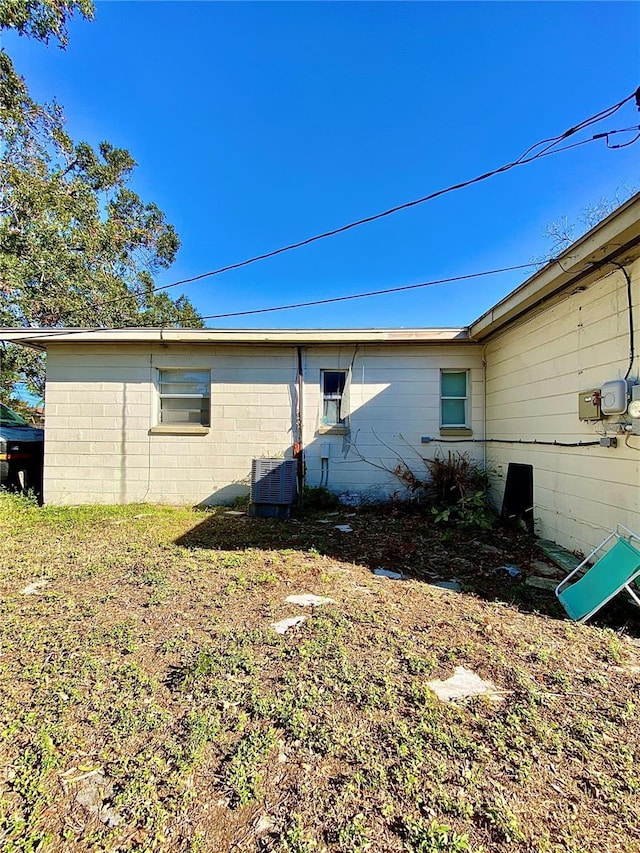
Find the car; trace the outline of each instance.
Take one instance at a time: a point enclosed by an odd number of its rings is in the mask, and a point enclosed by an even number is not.
[[[25,419],[4,404],[0,402],[0,487],[22,492],[33,492],[40,500],[42,495],[44,440],[44,430],[29,425]]]

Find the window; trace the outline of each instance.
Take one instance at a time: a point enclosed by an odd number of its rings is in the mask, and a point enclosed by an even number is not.
[[[468,371],[441,370],[441,379],[440,422],[441,427],[468,428]]]
[[[210,426],[210,385],[211,379],[209,370],[194,370],[160,369],[159,374],[159,394],[160,400],[159,423],[163,425],[191,425]]]
[[[336,371],[324,370],[321,374],[322,393],[323,397],[322,424],[326,426],[342,426],[345,422],[341,412],[344,392],[346,381],[346,371]]]

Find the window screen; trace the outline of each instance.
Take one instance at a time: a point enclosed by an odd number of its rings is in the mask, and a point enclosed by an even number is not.
[[[210,426],[210,370],[186,370],[164,369],[159,371],[160,416],[158,421],[162,424],[192,424],[206,426]]]

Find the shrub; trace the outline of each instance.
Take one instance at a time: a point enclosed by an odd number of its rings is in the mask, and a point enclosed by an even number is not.
[[[449,451],[446,458],[438,457],[426,462],[430,476],[425,488],[426,495],[433,505],[431,510],[436,523],[454,523],[464,527],[471,527],[475,526],[487,529],[493,525],[494,517],[487,500],[488,472],[466,453],[456,453]]]
[[[325,510],[337,508],[340,505],[337,496],[325,487],[320,486],[312,487],[304,485],[303,489],[302,500],[302,504],[305,509],[312,510]]]
[[[446,458],[437,456],[431,460],[425,460],[429,473],[429,480],[426,486],[427,495],[435,505],[454,506],[462,499],[467,499],[479,492],[484,493],[488,485],[488,474],[477,462],[469,457],[468,453],[453,452],[449,451]]]

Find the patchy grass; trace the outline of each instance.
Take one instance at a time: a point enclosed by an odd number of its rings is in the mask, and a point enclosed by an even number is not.
[[[4,851],[271,851],[281,853],[358,851],[583,853],[638,850],[640,777],[639,648],[631,632],[640,622],[635,612],[610,608],[595,626],[576,626],[561,619],[552,596],[494,570],[514,561],[526,572],[536,555],[535,545],[521,533],[435,530],[428,519],[400,511],[350,512],[281,522],[155,506],[40,508],[3,493],[0,497],[0,848]],[[501,704],[478,698],[459,705],[440,703],[426,682],[449,677],[457,665],[465,665],[509,692]],[[329,596],[336,602],[309,612],[285,603],[286,596],[300,591]],[[304,612],[308,620],[281,637],[270,628],[271,622]],[[464,592],[456,595],[427,584],[435,576],[460,579]],[[402,582],[375,577],[370,570],[381,565],[413,576]],[[33,595],[20,592],[36,579],[49,581]],[[349,523],[354,533],[337,532],[333,523]]]

